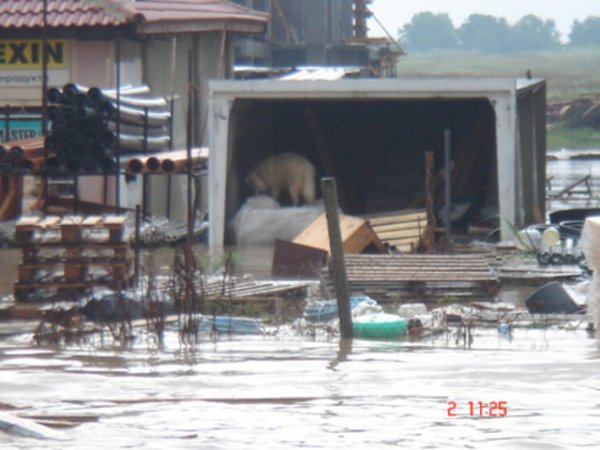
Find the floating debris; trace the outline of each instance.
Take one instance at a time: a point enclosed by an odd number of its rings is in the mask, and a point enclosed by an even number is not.
[[[309,322],[325,322],[338,318],[338,311],[337,300],[326,300],[324,301],[316,301],[309,304],[305,307],[304,315],[303,317]],[[355,309],[367,307],[374,308],[381,308],[376,301],[366,296],[355,296],[350,298],[350,307],[354,315]]]
[[[258,319],[244,317],[224,316],[202,316],[199,321],[199,331],[203,331],[211,333],[226,334],[248,334],[259,335],[263,333],[263,329],[261,321]]]
[[[30,420],[21,418],[11,414],[0,412],[0,429],[10,434],[29,438],[42,439],[56,439],[60,438],[60,434],[54,430]]]
[[[392,338],[404,336],[408,333],[408,321],[398,315],[385,313],[379,313],[375,314],[368,314],[353,318],[353,333],[355,337],[378,338]]]

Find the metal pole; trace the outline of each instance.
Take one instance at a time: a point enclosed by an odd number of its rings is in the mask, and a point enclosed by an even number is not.
[[[149,124],[148,123],[149,109],[146,105],[146,107],[144,107],[144,112],[143,131],[144,135],[143,136],[143,151],[145,154],[148,150],[148,128]]]
[[[191,158],[193,118],[193,100],[194,102],[193,89],[192,53],[190,50],[188,58],[188,103],[187,126],[187,195],[188,217],[188,241],[190,245],[193,233],[193,227],[192,194],[192,163]]]
[[[148,194],[148,189],[149,185],[148,180],[148,174],[143,172],[142,177],[142,216],[145,220],[149,217],[148,210],[147,200]]]
[[[47,137],[47,98],[46,94],[48,86],[48,53],[47,49],[48,39],[47,35],[48,23],[47,19],[48,13],[48,7],[47,0],[43,0],[43,25],[42,60],[42,133],[43,137]],[[43,182],[43,215],[46,215],[48,211],[48,192],[49,188],[48,177],[48,168],[47,164],[48,158],[48,149],[44,144],[44,159]]]
[[[192,135],[192,118],[193,114],[192,95],[192,52],[190,51],[188,55],[188,105],[186,129],[187,151],[187,161],[188,165],[187,170],[188,179],[187,194],[187,204],[188,208],[187,223],[187,234],[185,246],[185,298],[186,304],[192,306],[194,302],[192,282],[193,270],[192,241],[193,230],[191,197],[192,197],[191,191],[192,187],[191,182],[191,157]]]
[[[172,183],[172,177],[170,173],[167,177],[167,183],[166,206],[166,211],[167,219],[171,220],[171,205]],[[174,131],[173,128],[174,106],[174,99],[172,95],[170,102],[170,113],[171,115],[169,121],[169,149],[173,151],[173,135]]]
[[[140,205],[138,204],[135,208],[135,259],[134,274],[136,287],[139,287],[140,269],[140,239],[141,217]]]
[[[73,191],[74,201],[74,212],[77,213],[79,212],[80,200],[78,185],[79,179],[77,172],[73,174],[73,187],[74,193]]]
[[[121,126],[120,104],[121,69],[120,67],[121,61],[121,47],[120,32],[117,32],[116,41],[116,82],[117,86],[116,97],[116,109],[117,107],[116,116],[116,166],[115,173],[116,177],[115,182],[116,207],[120,208],[120,172],[121,168],[120,161],[120,124]]]
[[[47,0],[43,0],[43,28],[42,51],[42,125],[42,134],[45,138],[48,130],[47,117],[47,95],[46,95],[48,88],[48,48],[47,50],[48,42],[48,4]]]
[[[336,294],[340,324],[340,332],[342,338],[352,338],[353,335],[351,311],[349,303],[349,291],[346,272],[343,246],[338,213],[338,203],[335,179],[331,177],[326,177],[321,180],[329,237]]]
[[[149,183],[148,174],[144,171],[142,178],[142,215],[144,219],[148,219],[148,206],[147,201],[148,195]],[[143,151],[146,155],[148,151],[148,118],[149,108],[145,106],[144,111],[144,119],[143,130],[144,128]]]
[[[7,104],[5,108],[5,127],[4,142],[9,142],[10,138],[10,105]]]
[[[107,174],[104,174],[103,177],[103,205],[106,206],[107,206],[108,202],[108,179],[109,179]]]
[[[435,236],[434,237],[435,223],[435,216],[434,193],[435,186],[434,173],[434,152],[428,150],[425,154],[425,190],[426,200],[427,222],[424,241],[424,249],[425,253],[432,253],[433,251]]]
[[[449,254],[450,248],[450,242],[451,220],[450,216],[451,208],[451,133],[449,129],[444,129],[444,172],[445,182],[444,186],[445,200],[444,219],[445,231],[444,244],[445,252]]]

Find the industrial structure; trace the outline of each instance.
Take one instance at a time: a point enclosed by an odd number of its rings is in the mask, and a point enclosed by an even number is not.
[[[236,51],[236,64],[279,67],[318,66],[356,66],[370,68],[371,76],[384,77],[395,76],[397,59],[403,52],[396,42],[389,38],[376,38],[367,36],[367,20],[371,15],[368,6],[373,0],[233,0],[255,10],[269,12],[271,20],[265,33],[253,37],[240,39]]]
[[[23,138],[42,134],[51,124],[43,117],[47,107],[45,94],[48,87],[63,87],[66,83],[115,89],[119,86],[149,85],[151,95],[172,100],[172,148],[199,147],[206,139],[206,113],[208,106],[208,80],[228,78],[233,73],[233,36],[264,33],[269,20],[268,14],[252,11],[235,3],[206,0],[119,1],[115,0],[84,1],[76,0],[9,0],[0,3],[0,113],[3,120],[2,127],[6,134]],[[173,190],[167,189],[167,176],[155,176],[144,187],[139,179],[126,182],[119,166],[115,173],[80,177],[77,186],[80,198],[85,201],[130,207],[140,203],[142,189],[147,187],[151,201],[149,208],[152,214],[165,215],[167,205],[171,205],[174,218],[186,217],[185,180],[173,183]]]

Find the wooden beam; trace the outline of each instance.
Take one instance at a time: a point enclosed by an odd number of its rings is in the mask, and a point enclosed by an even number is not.
[[[322,189],[325,206],[328,228],[330,247],[331,252],[339,319],[340,321],[340,333],[342,338],[353,338],[352,319],[349,298],[349,290],[346,275],[344,252],[342,242],[338,213],[338,206],[336,185],[334,178],[322,178]]]

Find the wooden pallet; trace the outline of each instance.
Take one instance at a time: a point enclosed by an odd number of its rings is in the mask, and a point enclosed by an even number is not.
[[[478,255],[346,255],[346,268],[349,288],[352,295],[368,295],[383,302],[396,301],[436,301],[449,298],[489,299],[497,293],[499,285],[498,279],[485,258]],[[333,286],[330,270],[326,268],[322,273],[328,288]]]
[[[365,216],[374,231],[381,241],[401,252],[406,253],[411,253],[417,250],[425,233],[427,225],[427,215],[425,210],[405,210],[403,211],[393,211]]]
[[[15,300],[20,301],[36,301],[60,294],[73,298],[97,286],[104,286],[115,288],[131,285],[133,278],[133,261],[128,243],[123,241],[125,221],[124,216],[64,216],[49,216],[44,218],[34,217],[26,217],[19,220],[16,225],[15,232],[16,240],[22,251],[22,262],[18,267],[18,279],[14,286]]]
[[[131,276],[131,270],[132,265],[131,261],[104,261],[87,262],[73,261],[61,263],[47,262],[31,264],[32,263],[23,263],[18,265],[18,283],[22,284],[33,283],[40,279],[56,278],[62,276],[68,281],[77,281],[85,279],[89,273],[93,273],[95,269],[102,269],[112,277],[116,281],[121,281],[125,280]]]
[[[86,295],[92,292],[93,289],[102,286],[114,289],[133,287],[133,277],[125,278],[122,280],[116,280],[109,274],[104,274],[96,276],[89,275],[83,280],[67,280],[64,276],[58,275],[50,279],[36,281],[28,283],[15,283],[13,287],[14,296],[16,302],[35,302],[46,301],[54,297],[60,296],[61,300],[77,300],[79,296]]]
[[[112,243],[118,243],[123,241],[124,236],[125,216],[91,216],[87,217],[79,216],[49,216],[44,218],[36,217],[25,217],[20,219],[15,226],[15,237],[18,245],[30,245],[36,243],[50,243],[75,244],[90,240],[86,237],[92,231],[99,232],[106,231],[106,241]]]

